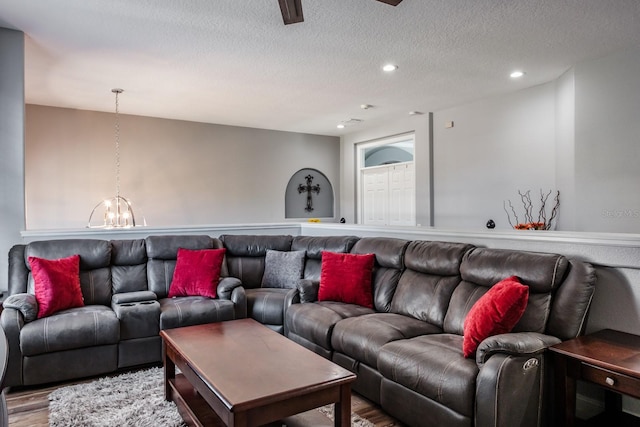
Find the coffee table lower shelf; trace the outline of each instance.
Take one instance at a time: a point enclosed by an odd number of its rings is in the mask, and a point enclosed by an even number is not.
[[[183,374],[177,374],[175,378],[169,380],[169,384],[171,392],[171,399],[176,405],[180,414],[187,425],[201,427],[207,426],[218,427],[224,427],[225,425],[201,395],[193,387]]]
[[[169,384],[171,392],[171,399],[176,405],[180,414],[187,425],[197,427],[226,427],[224,423],[202,397],[182,374],[177,374],[175,379],[169,379]],[[293,415],[286,418],[266,425],[265,427],[280,427],[284,425],[290,426],[305,425],[305,419],[304,415]],[[321,425],[332,426],[332,423],[324,423]]]

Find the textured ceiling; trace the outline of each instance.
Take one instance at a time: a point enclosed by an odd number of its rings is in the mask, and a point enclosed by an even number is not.
[[[338,135],[408,115],[409,110],[433,111],[551,81],[579,62],[640,44],[640,0],[404,0],[397,8],[372,0],[303,0],[305,22],[284,26],[277,0],[0,0],[0,26],[21,30],[26,34],[26,103],[110,112],[114,111],[113,87],[126,89],[119,99],[121,113],[328,135]],[[393,74],[384,74],[379,67],[388,62],[396,63],[400,68]],[[507,75],[518,67],[528,73],[520,81],[512,81]],[[337,123],[353,118],[364,121],[339,131]],[[375,107],[367,110],[359,109],[365,103]]]

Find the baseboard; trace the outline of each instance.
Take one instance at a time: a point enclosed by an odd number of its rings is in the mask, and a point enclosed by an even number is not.
[[[576,416],[580,419],[589,419],[599,414],[605,410],[605,406],[603,398],[599,395],[587,395],[589,394],[578,393],[576,396]],[[627,396],[623,396],[622,407],[623,412],[634,416],[640,418],[640,400]],[[581,390],[584,392],[590,392],[593,390]]]
[[[623,411],[630,414],[640,418],[640,400],[627,396],[623,396],[622,407],[623,407]]]
[[[599,399],[581,394],[577,394],[576,399],[576,414],[577,418],[585,420],[585,419],[589,419],[604,411],[605,407],[603,401]]]

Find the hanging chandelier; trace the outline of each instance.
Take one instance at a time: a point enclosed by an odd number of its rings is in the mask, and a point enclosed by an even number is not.
[[[108,198],[98,203],[93,209],[90,215],[87,228],[104,228],[108,229],[115,228],[128,228],[136,226],[135,216],[132,207],[131,202],[120,194],[120,134],[119,111],[119,96],[123,91],[123,89],[115,88],[111,90],[115,95],[115,165],[116,187],[116,193],[114,197]],[[94,219],[96,212],[101,214]],[[92,224],[93,220],[97,224]]]

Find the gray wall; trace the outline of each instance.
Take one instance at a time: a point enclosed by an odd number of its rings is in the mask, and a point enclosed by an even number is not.
[[[557,187],[562,189],[560,214],[557,223],[557,230],[576,230],[576,185],[575,156],[575,74],[573,68],[556,80],[555,120],[556,144],[556,177]]]
[[[483,229],[488,219],[494,219],[499,230],[511,228],[502,204],[510,199],[522,221],[523,209],[517,190],[531,190],[534,196],[541,190],[559,190],[561,202],[556,229],[566,231],[583,231],[640,233],[640,77],[640,47],[578,64],[553,82],[433,113],[433,181],[429,182],[428,124],[425,119],[416,135],[416,160],[418,195],[418,224],[428,225],[428,208],[431,200],[433,212],[432,223],[435,227],[447,229]],[[404,119],[382,125],[370,130],[353,132],[342,137],[341,202],[344,216],[351,222],[355,222],[355,144],[393,135],[414,129],[417,122]],[[445,122],[454,121],[454,128],[445,128]],[[534,212],[541,205],[534,199]],[[433,192],[429,194],[429,184],[433,185]]]
[[[0,149],[1,153],[0,158],[0,253],[4,261],[11,246],[17,243],[21,243],[20,231],[24,228],[25,206],[24,201],[24,41],[24,36],[22,32],[0,28]],[[7,261],[0,263],[0,292],[7,289]]]
[[[585,230],[640,233],[640,48],[599,59],[579,64],[575,68],[575,95],[576,181],[576,209],[579,214],[576,218],[576,230]]]
[[[143,215],[149,226],[279,222],[285,219],[285,190],[291,176],[300,169],[309,167],[322,171],[339,189],[339,138],[152,118],[120,114],[121,138],[120,194],[132,200],[138,224],[142,223]],[[114,114],[31,105],[26,108],[26,229],[79,228],[86,226],[91,210],[101,200],[115,195],[115,163]],[[121,112],[127,99],[123,96],[120,100]]]
[[[519,214],[523,211],[517,191],[531,189],[533,194],[542,189],[561,190],[561,201],[557,229],[565,231],[583,231],[640,233],[640,47],[578,64],[555,81],[517,92],[434,113],[434,226],[444,228],[482,228],[489,217],[495,220],[498,229],[510,228],[503,206],[504,200],[511,200]],[[455,127],[448,129],[444,127],[445,121],[453,121]]]
[[[488,219],[494,219],[497,228],[510,228],[507,216],[503,209],[503,201],[511,200],[522,223],[524,211],[518,192],[530,190],[535,207],[540,190],[556,190],[555,173],[556,162],[555,143],[555,83],[549,83],[522,91],[434,113],[434,223],[436,227],[451,228],[483,228]],[[444,128],[447,121],[454,121],[454,128]]]

